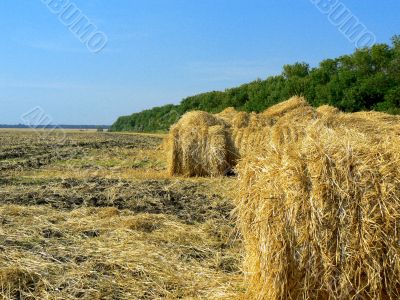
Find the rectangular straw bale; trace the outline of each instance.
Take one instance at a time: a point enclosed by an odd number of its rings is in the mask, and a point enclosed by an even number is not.
[[[314,122],[304,127],[302,133],[287,138],[271,139],[268,147],[243,159],[238,166],[240,187],[240,194],[237,200],[239,223],[244,238],[246,250],[246,271],[249,277],[249,299],[400,299],[400,198],[400,140],[393,136],[383,138],[347,128],[330,129],[318,122]],[[284,132],[293,132],[285,128]],[[270,135],[279,135],[279,131]]]

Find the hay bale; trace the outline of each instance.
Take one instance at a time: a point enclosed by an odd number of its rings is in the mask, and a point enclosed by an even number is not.
[[[241,122],[234,120],[232,127],[232,131],[235,147],[238,151],[240,157],[245,157],[247,153],[253,151],[253,149],[257,148],[263,144],[266,137],[265,133],[273,124],[273,120],[270,118],[262,115],[262,114],[251,113],[246,115],[246,117],[241,119]],[[242,116],[238,115],[237,117],[239,118]]]
[[[396,115],[390,115],[386,113],[374,111],[363,111],[359,112],[353,113],[354,116],[358,117],[375,121],[381,121],[379,122],[389,123],[393,125],[398,125],[400,121],[400,116]]]
[[[326,105],[322,105],[316,109],[317,112],[320,117],[327,116],[335,115],[341,112],[340,111],[338,108],[332,106]]]
[[[310,106],[306,100],[303,97],[295,96],[288,100],[280,103],[269,108],[262,113],[265,116],[272,118],[279,118],[283,116],[289,112],[303,107],[308,107]]]
[[[228,122],[234,118],[239,112],[233,107],[229,107],[218,113],[214,115],[218,117]]]
[[[270,136],[268,131],[273,127],[279,127],[289,121],[294,122],[304,122],[315,118],[316,112],[303,98],[295,97],[268,109],[265,113],[258,114],[254,113],[239,112],[232,108],[228,108],[216,115],[198,111],[185,114],[177,124],[172,127],[168,138],[169,172],[172,175],[197,176],[219,176],[230,172],[235,166],[239,159],[258,149],[262,149],[268,144]]]
[[[366,112],[350,114],[341,112],[337,109],[326,105],[315,109],[308,104],[304,98],[294,97],[286,101],[274,106],[259,114],[255,113],[238,112],[233,108],[228,108],[216,115],[203,112],[191,112],[185,115],[171,130],[170,136],[168,137],[169,169],[171,175],[200,176],[217,176],[225,174],[235,167],[237,161],[241,158],[256,152],[262,153],[266,148],[270,147],[270,142],[281,145],[288,141],[296,141],[304,135],[304,127],[311,122],[319,120],[326,126],[333,129],[350,128],[360,132],[366,132],[377,137],[389,135],[400,135],[400,118],[374,112]]]
[[[279,141],[292,140],[298,139],[301,134],[301,128],[310,121],[317,119],[317,115],[314,108],[312,108],[303,98],[295,97],[270,108],[266,112],[259,114],[251,114],[249,124],[246,128],[239,130],[239,134],[235,137],[235,144],[242,158],[255,153],[263,153],[264,149],[270,147],[270,142],[273,141],[280,143]],[[240,141],[238,141],[238,136],[240,136]]]
[[[251,121],[251,114],[244,112],[239,112],[232,118],[231,123],[231,125],[233,128],[238,129],[245,128],[249,126]]]
[[[250,284],[248,298],[255,299],[399,299],[400,295],[400,235],[398,228],[400,217],[400,140],[394,136],[389,136],[385,139],[359,130],[340,128],[330,129],[321,121],[313,121],[296,128],[290,126],[274,128],[276,135],[282,135],[280,139],[270,139],[270,145],[263,149],[263,156],[258,152],[243,159],[239,164],[240,195],[237,200],[240,227],[244,238],[247,256],[245,264]]]
[[[327,126],[334,129],[337,128],[350,128],[356,130],[360,132],[368,132],[369,135],[373,135],[377,137],[384,137],[388,135],[395,135],[400,136],[400,117],[372,111],[368,112],[345,113],[338,111],[331,113],[319,113],[319,117],[324,123]],[[319,111],[320,107],[316,110]]]
[[[394,115],[390,115],[385,113],[373,111],[369,111],[367,112],[357,112],[352,114],[352,117],[364,120],[365,123],[372,124],[369,126],[374,127],[375,131],[379,135],[393,134],[399,136],[400,136],[400,116]]]
[[[234,107],[231,107],[227,108],[221,112],[214,115],[222,119],[234,129],[238,129],[247,127],[249,126],[250,118],[251,114],[241,111],[236,111]]]
[[[178,123],[171,128],[168,144],[169,162],[169,173],[172,175],[195,176],[217,176],[224,175],[231,171],[232,167],[236,165],[237,153],[232,138],[230,127],[225,121],[211,114],[204,112],[196,111],[185,114]]]

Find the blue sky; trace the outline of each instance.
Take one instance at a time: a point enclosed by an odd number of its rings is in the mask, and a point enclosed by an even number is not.
[[[125,115],[158,105],[177,103],[184,97],[211,90],[221,90],[257,79],[280,73],[283,64],[304,61],[314,66],[322,59],[335,57],[352,52],[356,46],[344,37],[314,5],[310,0],[143,0],[82,0],[68,1],[76,5],[108,39],[106,47],[100,53],[91,53],[41,0],[0,0],[0,35],[1,39],[0,56],[0,124],[21,124],[21,115],[39,105],[57,124],[111,124],[119,115]],[[377,42],[389,43],[392,36],[400,33],[400,2],[396,0],[377,1],[341,0],[351,11],[377,38]]]

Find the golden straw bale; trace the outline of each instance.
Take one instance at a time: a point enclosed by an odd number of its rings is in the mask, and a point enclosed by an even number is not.
[[[232,107],[228,107],[230,108],[227,108],[221,112],[214,115],[222,119],[227,123],[233,128],[237,129],[242,128],[249,126],[250,116],[250,114],[246,112],[241,111],[237,111]]]
[[[389,134],[389,135],[394,134],[400,137],[400,116],[396,116],[374,111],[366,111],[351,113],[345,113],[336,108],[326,105],[320,107],[316,110],[319,117],[325,125],[331,128],[350,128],[362,132],[368,132],[368,134],[372,134],[378,137],[384,137]]]
[[[400,139],[394,136],[383,138],[358,130],[343,128],[328,128],[319,120],[298,128],[282,127],[273,129],[290,138],[271,139],[263,154],[257,153],[242,159],[238,167],[239,172],[240,194],[237,200],[239,223],[245,241],[246,253],[245,271],[249,276],[249,299],[400,299],[400,250],[398,224],[400,217]]]
[[[255,129],[251,127],[247,127],[240,130],[238,132],[234,137],[235,146],[238,151],[241,157],[246,157],[247,154],[252,152],[263,147],[266,142],[268,142],[269,136],[268,137],[269,127],[259,128]]]
[[[248,127],[250,122],[250,117],[252,116],[248,113],[244,112],[239,112],[232,118],[231,123],[231,124],[234,129],[238,129]]]
[[[228,108],[216,115],[198,111],[185,114],[178,123],[172,127],[168,138],[169,172],[172,175],[197,176],[214,176],[223,175],[236,166],[237,161],[251,152],[262,149],[268,145],[270,136],[270,127],[280,127],[288,122],[304,123],[315,118],[316,112],[303,98],[295,97],[287,101],[270,108],[266,113],[259,114],[255,113],[238,112],[233,108]],[[296,132],[291,132],[291,136]]]
[[[306,100],[302,97],[295,96],[286,101],[282,102],[271,107],[264,111],[262,114],[271,118],[277,118],[281,117],[289,112],[302,107],[306,107],[310,106]]]
[[[276,121],[270,117],[263,115],[264,114],[251,113],[249,117],[248,125],[247,127],[254,129],[262,129],[266,127],[270,127],[275,124],[273,123]]]
[[[376,126],[378,126],[374,128],[381,131],[376,133],[380,135],[389,134],[394,134],[400,137],[400,116],[394,115],[390,115],[385,113],[373,111],[367,112],[360,112],[352,113],[353,117],[362,119]]]
[[[196,111],[185,114],[178,123],[171,128],[168,145],[169,161],[169,173],[172,175],[195,176],[217,176],[224,175],[230,171],[236,164],[237,156],[235,147],[232,140],[232,136],[229,125],[221,119],[211,114],[204,112]]]
[[[325,125],[331,128],[350,128],[362,132],[367,132],[371,135],[375,135],[377,138],[384,137],[388,135],[395,135],[400,136],[400,117],[377,112],[371,112],[365,112],[347,113],[339,112],[335,114],[325,114],[321,116],[321,120],[323,121]]]
[[[218,113],[214,115],[224,120],[229,122],[231,120],[239,113],[234,107],[229,107]]]
[[[318,114],[314,108],[310,106],[301,106],[303,107],[299,107],[287,112],[278,119],[277,118],[275,126],[278,126],[290,124],[303,124],[317,119],[318,118]]]
[[[233,140],[235,144],[235,147],[240,155],[240,157],[244,157],[248,152],[253,150],[263,145],[267,137],[266,133],[273,124],[273,119],[272,119],[261,114],[252,113],[248,115],[247,126],[243,127],[235,127],[235,123],[232,127]]]
[[[319,119],[323,121],[327,126],[334,127],[339,125],[340,127],[340,123],[338,121],[338,117],[344,114],[338,109],[332,106],[326,105],[324,105],[317,108],[316,111],[317,114]]]
[[[320,117],[328,116],[337,114],[341,111],[337,108],[329,105],[322,105],[316,109],[317,112]]]
[[[354,116],[372,120],[375,121],[380,121],[382,122],[394,124],[394,123],[397,124],[400,122],[400,116],[396,115],[390,115],[382,112],[372,111],[361,111],[363,112],[359,112],[353,113]]]
[[[262,145],[257,145],[258,152],[263,151],[272,145],[279,145],[277,146],[290,145],[296,142],[305,135],[305,127],[311,122],[313,122],[318,119],[318,115],[315,109],[309,105],[303,98],[295,97],[280,107],[290,107],[293,109],[286,109],[286,113],[282,115],[277,119],[275,119],[275,124],[269,127],[269,130],[263,132],[267,136],[263,138]]]

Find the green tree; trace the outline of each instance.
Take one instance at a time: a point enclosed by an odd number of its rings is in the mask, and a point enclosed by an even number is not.
[[[192,96],[185,99],[178,105],[169,105],[158,107],[128,116],[118,118],[110,129],[114,131],[165,131],[185,113],[194,110],[202,110],[214,113],[220,112],[227,107],[234,107],[239,110],[260,112],[269,107],[296,95],[304,95],[312,105],[317,106],[328,104],[349,112],[374,109],[394,114],[400,114],[400,35],[392,38],[392,45],[376,44],[369,48],[357,49],[353,54],[324,60],[315,68],[311,68],[307,63],[301,62],[284,66],[281,75],[268,77],[265,81],[260,79],[243,85],[223,91],[215,91]]]

